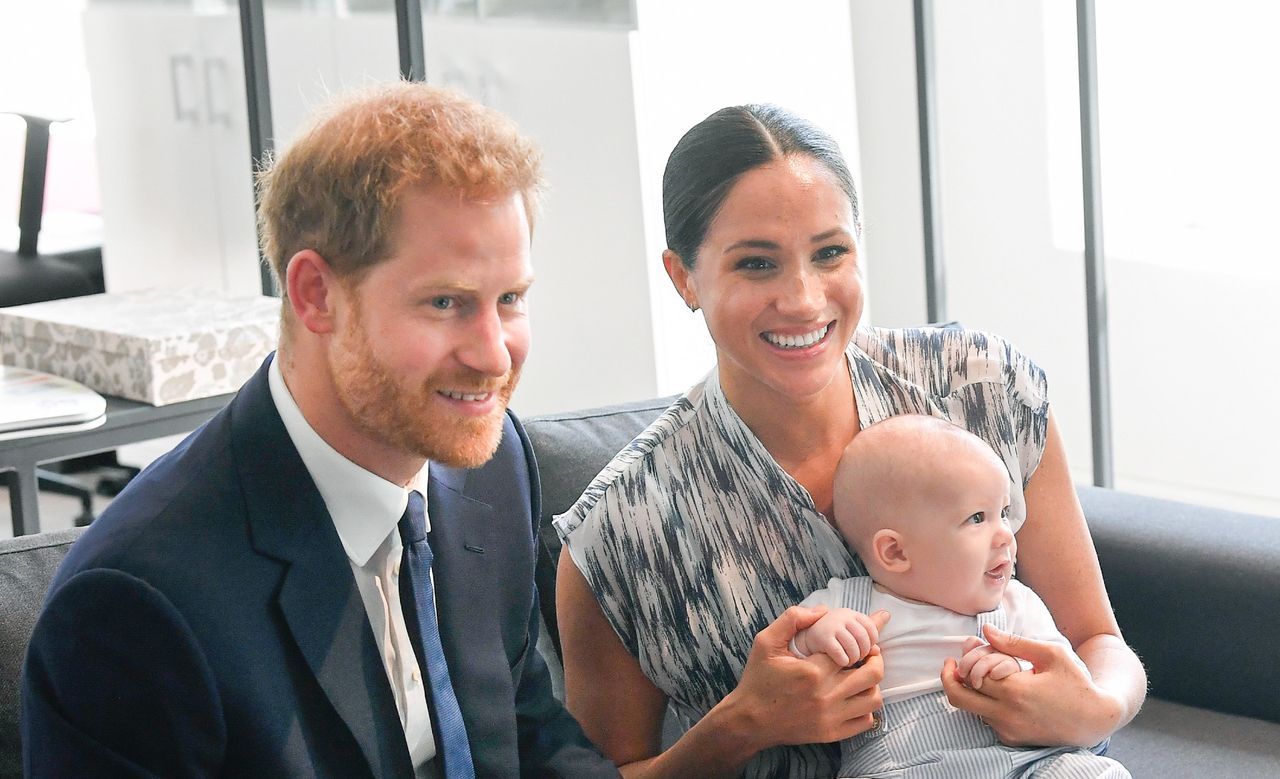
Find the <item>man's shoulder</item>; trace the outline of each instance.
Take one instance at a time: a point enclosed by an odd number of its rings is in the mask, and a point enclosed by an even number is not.
[[[54,579],[54,588],[80,571],[101,568],[151,575],[166,568],[180,576],[197,556],[215,556],[227,550],[226,536],[243,535],[244,504],[236,478],[231,452],[224,444],[222,431],[210,425],[196,432],[148,466],[111,503],[73,545]]]

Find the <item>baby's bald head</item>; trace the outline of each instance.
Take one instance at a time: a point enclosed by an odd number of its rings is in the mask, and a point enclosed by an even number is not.
[[[992,470],[1008,479],[1004,464],[986,442],[956,424],[930,416],[912,414],[889,417],[856,434],[838,464],[834,486],[834,518],[837,529],[878,580],[874,556],[867,547],[881,529],[905,530],[911,525],[946,516],[936,509],[947,504],[957,492],[957,488],[976,471],[988,476]]]

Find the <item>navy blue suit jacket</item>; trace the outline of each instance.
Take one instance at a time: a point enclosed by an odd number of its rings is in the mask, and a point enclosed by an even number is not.
[[[24,758],[29,776],[254,776],[411,777],[413,772],[394,700],[350,566],[327,511],[271,400],[265,364],[225,410],[134,480],[73,546],[55,578],[30,644],[22,684]],[[479,776],[617,776],[552,694],[546,665],[535,647],[538,627],[534,582],[537,478],[527,441],[516,420],[508,415],[500,448],[492,461],[474,471],[431,466],[428,494],[440,630]]]

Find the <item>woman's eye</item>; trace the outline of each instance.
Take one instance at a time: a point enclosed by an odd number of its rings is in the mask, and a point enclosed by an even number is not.
[[[760,257],[747,257],[738,261],[736,267],[741,270],[755,271],[772,269],[773,263],[766,258]]]
[[[966,521],[967,523],[976,524],[982,524],[985,520],[985,516],[984,512],[977,512],[969,517]]]
[[[830,261],[838,258],[848,253],[849,251],[848,247],[837,245],[832,245],[821,249],[815,254],[815,259],[819,261]]]

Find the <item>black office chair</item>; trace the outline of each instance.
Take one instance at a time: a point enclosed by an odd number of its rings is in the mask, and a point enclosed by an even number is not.
[[[19,243],[16,251],[0,250],[0,307],[18,305],[103,292],[101,246],[56,254],[39,254],[38,240],[43,220],[43,206],[49,149],[50,125],[57,120],[17,113],[26,123],[26,134],[19,214]]]
[[[57,120],[17,113],[26,123],[23,172],[19,208],[19,243],[16,251],[0,250],[0,307],[19,305],[104,292],[100,246],[54,254],[39,254],[38,239],[43,220],[43,206],[49,149],[50,125]],[[85,525],[92,521],[92,492],[79,482],[53,470],[41,468],[37,473],[41,489],[77,498],[81,504],[81,514],[75,518],[76,525]]]

